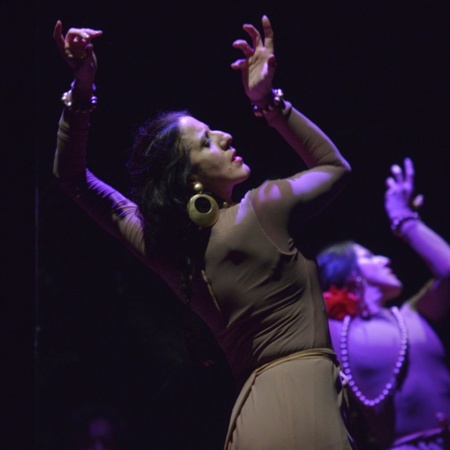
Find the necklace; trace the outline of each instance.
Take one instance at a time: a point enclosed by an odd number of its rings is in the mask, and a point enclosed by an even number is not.
[[[408,348],[408,338],[407,329],[403,318],[398,308],[393,306],[390,310],[397,321],[400,330],[401,338],[399,355],[392,374],[391,378],[385,386],[380,394],[374,398],[367,398],[361,391],[357,385],[352,374],[350,367],[348,349],[348,339],[351,317],[348,315],[344,318],[343,323],[340,342],[341,356],[341,361],[345,375],[347,376],[349,385],[358,400],[362,402],[365,406],[370,407],[376,406],[385,400],[385,398],[391,395],[397,383],[397,378],[402,369],[403,366],[406,359]]]

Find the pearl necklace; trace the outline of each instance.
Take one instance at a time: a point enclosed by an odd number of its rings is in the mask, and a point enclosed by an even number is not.
[[[398,358],[393,370],[393,374],[391,378],[377,397],[370,399],[363,394],[356,384],[350,368],[348,350],[348,337],[351,320],[351,317],[348,315],[344,318],[343,323],[340,342],[341,356],[341,361],[344,373],[347,377],[349,385],[358,400],[368,407],[373,407],[384,401],[387,396],[391,395],[397,383],[397,377],[401,371],[407,355],[408,347],[408,338],[407,329],[403,318],[398,308],[393,306],[390,310],[396,319],[400,330],[401,336],[400,349]]]

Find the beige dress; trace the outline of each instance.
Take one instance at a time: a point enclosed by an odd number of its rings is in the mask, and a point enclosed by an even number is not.
[[[331,349],[325,306],[318,283],[315,262],[305,258],[286,233],[285,251],[281,250],[265,227],[261,215],[256,198],[259,189],[278,188],[282,195],[289,186],[286,180],[275,180],[247,193],[240,203],[221,211],[219,220],[212,228],[205,255],[204,271],[194,281],[194,295],[191,306],[208,325],[225,353],[240,390],[230,423],[225,449],[254,450],[343,450],[352,448],[342,415],[342,395],[338,367]],[[68,117],[69,121],[61,120],[56,161],[62,187],[102,226],[119,239],[146,264],[163,278],[180,298],[178,275],[170,260],[157,260],[146,254],[141,225],[135,204],[97,178],[85,168],[85,153],[88,125],[86,118]],[[279,243],[284,230],[275,239]]]

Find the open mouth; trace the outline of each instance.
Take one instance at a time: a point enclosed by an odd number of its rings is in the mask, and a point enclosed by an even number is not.
[[[242,162],[242,157],[241,157],[237,155],[236,156],[236,151],[235,149],[231,149],[232,151],[232,156],[231,161],[234,162]]]

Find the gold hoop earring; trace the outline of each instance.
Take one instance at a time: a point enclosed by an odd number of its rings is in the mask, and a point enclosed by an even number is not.
[[[190,199],[187,206],[187,212],[190,219],[193,223],[200,227],[211,227],[217,222],[220,213],[218,204],[212,196],[203,193],[203,186],[200,182],[196,182],[193,187],[195,193]]]

